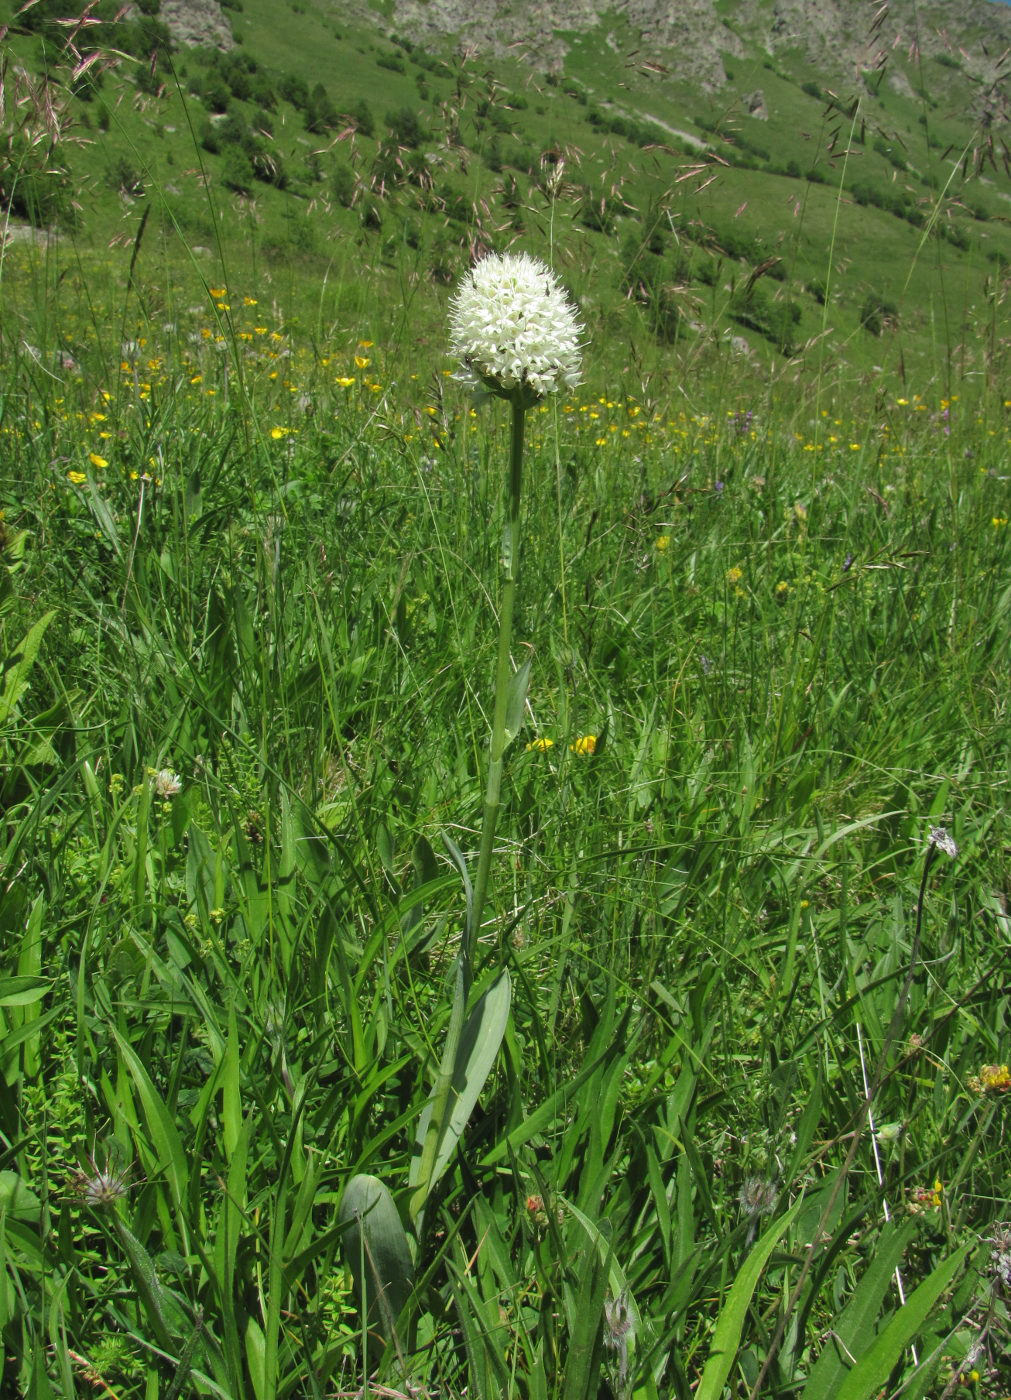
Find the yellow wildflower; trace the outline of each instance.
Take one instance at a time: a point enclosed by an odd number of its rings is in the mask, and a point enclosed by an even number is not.
[[[943,1199],[943,1185],[939,1177],[935,1177],[933,1187],[917,1187],[913,1189],[908,1209],[914,1214],[918,1214],[928,1209],[940,1209]]]
[[[570,750],[574,753],[582,755],[591,755],[595,753],[597,741],[596,736],[591,734],[577,738],[570,746]]]
[[[664,552],[669,548],[670,538],[668,535],[659,535],[655,542],[655,548],[660,552]]]
[[[529,742],[526,746],[526,752],[536,751],[545,752],[554,746],[554,740],[548,737],[541,737]]]
[[[79,485],[85,482],[86,478],[86,473],[76,470],[72,470],[67,473],[67,480],[75,485]]]
[[[109,465],[107,459],[92,451],[89,455],[89,459],[93,467],[100,470],[105,468]]]
[[[968,1083],[970,1089],[979,1094],[992,1093],[1003,1093],[1011,1090],[1011,1074],[1008,1064],[983,1064],[978,1076],[970,1076]]]

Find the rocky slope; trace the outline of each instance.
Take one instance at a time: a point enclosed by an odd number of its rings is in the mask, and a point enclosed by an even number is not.
[[[217,0],[161,0],[157,17],[167,25],[176,42],[188,45],[206,45],[226,49],[233,48],[231,25]]]
[[[812,68],[823,82],[869,77],[892,55],[933,57],[945,53],[977,91],[976,110],[998,126],[1008,121],[1011,36],[1011,6],[990,0],[786,0],[558,0],[393,0],[382,16],[372,0],[347,0],[345,12],[358,20],[420,43],[444,44],[448,38],[492,56],[510,52],[540,69],[561,68],[572,37],[598,28],[605,44],[618,25],[640,35],[644,57],[652,56],[707,91],[718,90],[726,82],[725,63],[745,51],[764,50],[771,57],[789,50]],[[161,0],[160,15],[180,42],[231,47],[231,28],[217,0]],[[908,89],[909,79],[898,65],[892,64],[887,81]]]
[[[394,0],[391,30],[418,42],[451,35],[486,52],[520,51],[537,67],[558,66],[564,57],[568,36],[623,21],[642,35],[643,45],[668,62],[673,54],[679,68],[710,88],[723,85],[723,55],[738,55],[744,41],[771,54],[792,49],[822,73],[853,77],[855,72],[872,70],[888,54],[917,47],[925,57],[948,51],[974,80],[985,84],[994,78],[998,55],[1011,44],[1011,7],[988,0],[929,0],[924,4],[893,0],[891,4],[862,0],[734,0],[729,4],[708,0],[616,0],[515,0],[501,5],[481,0]],[[375,10],[367,4],[354,5],[361,17],[377,18]]]

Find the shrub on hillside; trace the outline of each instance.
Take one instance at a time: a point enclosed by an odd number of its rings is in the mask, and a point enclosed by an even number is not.
[[[625,237],[621,250],[622,274],[622,291],[642,308],[644,321],[652,334],[662,342],[673,343],[684,330],[685,320],[682,305],[676,291],[677,284],[687,275],[687,264],[680,258],[671,262],[653,251],[633,232]]]
[[[312,89],[304,109],[306,129],[315,134],[322,134],[327,131],[337,129],[341,124],[339,115],[323,84],[318,81]]]
[[[232,145],[225,155],[221,177],[222,184],[234,192],[246,195],[251,193],[256,177],[252,161],[246,153],[238,146]]]
[[[354,200],[356,185],[355,175],[351,167],[343,162],[338,162],[334,167],[330,180],[330,193],[335,202],[346,208],[350,208]]]
[[[298,110],[304,111],[308,108],[310,95],[308,85],[301,77],[283,72],[277,80],[277,92],[280,97]]]
[[[752,283],[737,289],[731,298],[729,312],[732,318],[745,327],[756,331],[771,342],[782,353],[788,355],[793,353],[795,346],[794,330],[801,318],[800,308],[789,300],[771,298],[765,288],[758,283]]]
[[[730,224],[720,227],[714,227],[708,231],[708,238],[717,244],[721,252],[731,259],[758,262],[762,256],[762,250],[755,237],[740,225]]]
[[[876,292],[869,292],[865,298],[860,311],[860,325],[873,336],[880,336],[884,328],[894,328],[898,323],[898,309],[896,305]]]
[[[905,172],[908,168],[906,161],[883,137],[877,137],[873,143],[873,150],[890,162],[894,168],[900,172]]]
[[[363,136],[371,138],[374,134],[374,118],[368,105],[363,98],[351,110],[350,115],[356,125],[358,130]]]
[[[429,135],[423,127],[416,111],[406,105],[388,112],[385,117],[385,123],[398,145],[414,149],[421,146]]]
[[[221,114],[227,111],[231,102],[231,91],[224,79],[219,74],[209,73],[203,77],[198,77],[193,80],[197,94],[205,108],[212,114]]]
[[[142,197],[145,193],[142,176],[125,153],[114,158],[106,174],[105,184],[115,192],[133,198]]]
[[[250,89],[250,101],[261,111],[275,112],[277,105],[277,96],[270,78],[264,73],[258,72],[251,76]]]
[[[9,212],[14,218],[26,221],[34,227],[45,227],[58,223],[66,227],[74,227],[76,216],[73,206],[73,183],[67,173],[46,168],[15,169],[9,165],[0,169],[0,211],[6,216]]]

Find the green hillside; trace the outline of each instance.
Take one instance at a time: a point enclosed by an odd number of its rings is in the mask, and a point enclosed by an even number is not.
[[[369,305],[388,319],[408,267],[421,283],[411,315],[442,318],[428,291],[453,281],[476,250],[514,243],[550,255],[584,305],[605,361],[623,356],[629,337],[648,361],[705,364],[732,345],[741,375],[761,377],[790,360],[816,358],[823,388],[837,371],[845,385],[895,371],[919,389],[931,381],[997,379],[1001,373],[1003,297],[1011,254],[1007,160],[1000,133],[966,117],[979,97],[956,52],[912,63],[904,53],[850,86],[813,72],[791,51],[725,56],[726,85],[708,95],[680,75],[676,53],[645,61],[634,32],[614,25],[570,36],[563,71],[542,74],[526,63],[424,48],[360,22],[336,22],[323,4],[293,0],[280,23],[272,0],[238,0],[227,10],[236,46],[227,52],[173,44],[151,0],[133,23],[107,24],[72,36],[80,54],[100,51],[95,66],[74,81],[54,0],[13,21],[8,37],[8,125],[16,128],[15,67],[51,75],[67,103],[55,149],[14,142],[1,186],[16,219],[59,224],[84,263],[111,246],[135,248],[134,281],[159,299],[164,268],[194,260],[206,281],[253,281],[284,299],[287,316],[324,325],[370,279]],[[123,273],[103,252],[99,260],[114,279]]]

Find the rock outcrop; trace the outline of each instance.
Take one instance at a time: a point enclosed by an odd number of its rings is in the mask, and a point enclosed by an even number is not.
[[[927,58],[945,52],[976,82],[987,85],[995,55],[1011,45],[1011,5],[986,0],[892,0],[891,4],[869,4],[862,0],[746,0],[717,8],[716,0],[511,0],[501,4],[485,0],[395,0],[389,31],[419,42],[453,36],[466,45],[488,53],[522,55],[537,69],[559,68],[573,36],[601,26],[606,32],[620,20],[642,36],[643,49],[665,62],[676,54],[678,69],[709,89],[725,82],[723,62],[756,45],[773,56],[780,50],[794,50],[826,75],[853,76],[871,71],[893,51],[917,51]],[[365,0],[349,0],[360,20],[377,21],[376,9]]]
[[[161,0],[157,17],[167,25],[174,41],[186,45],[206,45],[225,50],[235,47],[230,24],[217,0]]]

